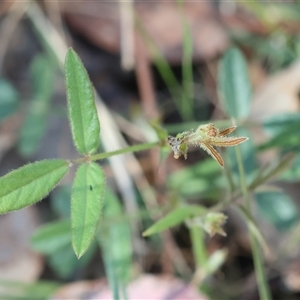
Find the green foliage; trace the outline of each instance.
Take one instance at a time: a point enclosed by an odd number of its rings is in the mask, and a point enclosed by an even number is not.
[[[244,47],[248,47],[257,61],[258,58],[264,66],[271,72],[274,72],[283,69],[298,59],[300,52],[300,42],[299,35],[291,30],[286,30],[279,26],[285,23],[291,23],[299,19],[299,1],[291,2],[287,5],[285,3],[275,2],[266,4],[266,3],[259,1],[239,1],[239,4],[243,6],[252,13],[258,17],[262,25],[269,30],[268,35],[259,35],[255,33],[237,31],[237,33],[234,37],[235,41]]]
[[[300,154],[298,153],[297,155],[293,156],[294,160],[293,159],[293,164],[289,163],[289,168],[286,168],[282,174],[281,173],[280,179],[289,182],[296,182],[300,180]]]
[[[86,252],[84,256],[79,259],[74,252],[71,242],[65,246],[58,249],[47,256],[49,264],[59,277],[63,279],[68,279],[73,277],[75,272],[86,266],[92,259],[95,253],[96,247],[96,243],[92,243],[88,250]]]
[[[286,113],[282,114],[278,114],[268,118],[263,122],[263,128],[268,135],[274,136],[292,127],[296,126],[300,126],[299,122],[300,118],[300,114],[298,113]]]
[[[69,168],[68,162],[64,160],[55,159],[57,160],[45,160],[26,165],[9,173],[0,179],[0,213],[5,213],[23,208],[33,204],[40,200],[49,194],[49,193],[65,175]]]
[[[269,135],[272,137],[264,143],[258,148],[261,150],[266,150],[271,148],[278,147],[285,151],[298,150],[299,152],[300,138],[298,133],[300,125],[300,114],[284,114],[279,116],[275,116],[269,119],[264,122],[264,128]]]
[[[129,280],[131,276],[131,263],[133,252],[131,241],[131,236],[129,224],[126,218],[124,218],[124,213],[118,200],[114,194],[107,189],[105,197],[106,201],[104,211],[104,219],[109,221],[101,224],[98,236],[99,245],[102,248],[105,265],[109,282],[114,294],[114,299],[118,299],[118,295],[124,289],[125,285]]]
[[[200,206],[189,206],[185,205],[187,206],[181,206],[176,208],[169,213],[154,224],[147,229],[143,234],[143,236],[148,236],[165,230],[180,224],[186,220],[187,220],[196,216],[202,215],[206,213],[207,211],[204,207]]]
[[[91,162],[92,163],[84,163],[79,166],[74,181],[72,191],[71,209],[72,231],[72,241],[74,250],[79,259],[84,254],[93,240],[100,220],[103,204],[103,197],[105,186],[105,177],[102,169],[95,163]]]
[[[224,110],[230,117],[239,118],[243,118],[247,117],[250,111],[251,89],[251,85],[248,76],[247,64],[241,52],[238,49],[234,48],[226,52],[220,63],[218,83],[219,87],[219,90]]]
[[[23,156],[27,157],[33,154],[38,148],[41,140],[45,133],[47,122],[47,117],[50,105],[50,100],[52,95],[53,89],[54,74],[53,65],[47,56],[37,56],[32,63],[31,68],[31,74],[33,85],[33,93],[27,110],[27,114],[20,133],[19,145],[19,151]]]
[[[263,168],[256,176],[249,186],[249,189],[253,190],[260,185],[261,185],[277,176],[281,175],[283,176],[282,178],[286,177],[286,180],[289,180],[290,177],[293,177],[293,173],[297,168],[297,164],[294,163],[291,167],[293,160],[294,162],[295,155],[292,153],[290,153],[279,159],[279,161],[274,161],[272,165],[266,168]],[[283,175],[281,174],[284,173]]]
[[[34,294],[34,300],[44,300],[49,299],[55,290],[57,290],[61,285],[55,282],[45,281],[40,281],[36,283],[27,283],[14,281],[0,280],[0,290],[1,288],[0,297],[1,299],[12,300],[25,300],[32,299]]]
[[[100,126],[98,118],[97,111],[94,99],[94,93],[93,88],[86,71],[78,55],[70,48],[66,56],[65,67],[65,72],[67,92],[69,119],[74,143],[80,154],[91,154],[95,153],[99,145],[100,137]]]
[[[260,192],[255,195],[257,205],[260,207],[260,211],[264,218],[265,218],[274,225],[277,229],[281,230],[285,230],[289,229],[294,225],[295,225],[299,217],[298,211],[297,207],[290,197],[284,193],[275,191],[271,191],[269,192]]]
[[[241,44],[252,49],[256,59],[259,59],[267,68],[269,72],[273,72],[281,70],[283,68],[287,67],[297,59],[300,53],[300,40],[298,35],[296,34],[289,36],[286,33],[279,30],[271,33],[267,36],[258,36],[254,34],[248,33],[238,36],[238,35],[234,37],[237,43]]]
[[[55,189],[51,195],[51,207],[54,212],[61,218],[70,218],[71,203],[70,203],[72,187],[71,185],[62,185],[64,186],[59,186]]]
[[[34,234],[31,239],[31,244],[34,248],[36,250],[41,253],[46,254],[50,254],[57,251],[59,249],[64,247],[69,244],[70,244],[71,240],[71,235],[70,233],[71,225],[69,220],[65,220],[58,222],[50,223],[38,229]]]
[[[71,49],[67,52],[65,68],[68,100],[69,116],[74,143],[80,153],[89,155],[98,150],[100,127],[94,99],[93,89],[85,69],[76,53]],[[79,159],[78,163],[82,163],[79,167],[75,178],[72,193],[72,206],[71,210],[72,222],[72,243],[76,254],[79,258],[88,248],[92,242],[101,217],[105,178],[103,171],[96,163],[90,162],[88,158]],[[9,173],[0,179],[0,213],[4,213],[19,209],[35,203],[45,197],[51,191],[67,172],[71,164],[67,160],[46,160],[27,165]],[[34,92],[34,99],[30,106],[30,111],[21,133],[20,150],[25,155],[31,154],[36,148],[45,128],[45,121],[52,89],[50,88],[53,77],[53,71],[47,58],[40,56],[35,59],[31,69]],[[67,245],[68,241],[68,236],[57,234],[64,231],[61,224],[44,230],[44,242],[54,241],[49,234],[58,235],[53,246],[48,245],[48,251],[55,251],[55,246],[61,248],[66,245],[61,245],[62,241]],[[47,251],[43,248],[43,239],[37,235],[38,244],[33,240],[37,248],[42,247],[38,250]],[[38,131],[32,131],[32,126],[36,127]]]
[[[93,88],[83,64],[74,50],[69,49],[66,56],[65,69],[69,119],[74,145],[82,156],[72,161],[57,159],[41,161],[26,165],[0,178],[0,213],[6,213],[35,203],[47,195],[65,175],[71,166],[79,164],[71,191],[62,189],[53,195],[53,206],[58,215],[64,220],[41,227],[32,238],[33,248],[47,256],[51,265],[62,278],[68,278],[75,269],[85,264],[92,256],[96,245],[94,241],[95,235],[102,250],[105,267],[115,298],[126,297],[124,289],[131,275],[132,246],[130,228],[128,219],[119,201],[113,193],[105,190],[105,178],[104,171],[95,161],[115,155],[148,149],[159,145],[165,157],[171,150],[165,146],[168,133],[157,124],[153,124],[160,142],[141,144],[107,153],[96,153],[99,146],[100,126],[94,96]],[[172,174],[168,179],[169,195],[174,195],[173,208],[154,224],[144,231],[143,236],[148,236],[184,223],[189,226],[197,267],[205,266],[206,275],[214,273],[225,260],[226,252],[221,250],[210,257],[206,253],[203,228],[211,234],[218,233],[225,235],[223,227],[226,217],[221,211],[240,198],[245,199],[245,203],[239,206],[249,227],[254,256],[255,265],[260,282],[260,289],[267,293],[262,267],[262,259],[259,253],[258,243],[264,246],[264,240],[252,214],[249,194],[253,192],[261,215],[270,221],[279,229],[287,229],[293,226],[298,217],[297,209],[291,198],[282,192],[262,192],[257,188],[265,188],[264,184],[280,174],[287,180],[300,177],[300,168],[297,162],[294,173],[289,167],[295,156],[290,155],[281,157],[269,167],[261,170],[257,169],[256,149],[252,142],[246,142],[236,151],[226,153],[232,163],[225,167],[223,175],[217,163],[211,159],[196,163]],[[245,59],[238,49],[230,49],[221,60],[218,82],[218,87],[222,100],[222,106],[227,115],[240,121],[248,116],[250,109],[251,91]],[[39,57],[32,63],[32,73],[34,85],[33,99],[29,107],[29,113],[21,133],[20,150],[25,155],[29,155],[36,150],[45,129],[45,123],[50,101],[53,71],[46,57]],[[267,120],[264,126],[272,138],[261,145],[260,150],[278,146],[283,153],[292,149],[297,151],[300,143],[297,132],[300,123],[298,114]],[[191,37],[185,20],[185,52],[183,73],[185,77],[184,92],[192,98],[191,83],[186,81],[191,78]],[[171,89],[179,85],[165,60],[152,48],[156,55],[155,63]],[[192,115],[180,98],[176,95],[178,108],[185,119],[189,119]],[[207,208],[201,205],[192,205],[187,202],[200,199],[210,200],[211,207]],[[237,135],[249,137],[251,132],[241,126]],[[34,135],[31,127],[39,127]],[[209,130],[207,139],[214,136]],[[77,260],[86,252],[84,258]],[[71,196],[71,203],[66,201]],[[185,97],[181,91],[179,96]]]
[[[91,258],[95,251],[95,243],[90,247],[83,259],[78,260],[77,256],[74,254],[74,250],[72,249],[71,236],[71,223],[69,219],[55,222],[48,224],[44,225],[35,232],[31,239],[31,243],[34,249],[39,252],[47,256],[49,263],[58,276],[62,278],[67,278],[73,274],[75,270],[82,266],[86,265]]]
[[[6,80],[5,79],[0,77],[0,100],[1,98],[0,105],[0,121],[16,112],[19,106],[19,97],[18,93],[11,83]]]
[[[179,196],[183,197],[187,199],[197,199],[199,196],[211,199],[215,199],[219,197],[225,187],[226,182],[220,173],[220,168],[214,160],[210,159],[207,159],[199,163],[196,163],[190,166],[175,172],[169,176],[167,181],[169,189],[175,192]]]

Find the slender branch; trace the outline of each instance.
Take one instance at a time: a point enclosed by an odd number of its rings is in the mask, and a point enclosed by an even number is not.
[[[200,268],[205,269],[206,264],[207,260],[207,256],[204,239],[205,239],[204,230],[198,226],[193,225],[189,228],[191,239],[193,252],[196,263],[197,269]]]
[[[261,250],[258,243],[257,239],[248,221],[248,227],[250,235],[251,248],[252,248],[254,264],[260,299],[266,300],[270,300],[272,299],[271,295],[267,281],[263,264],[263,260]],[[236,154],[241,182],[241,187],[244,200],[248,211],[251,216],[251,207],[250,198],[246,181],[245,173],[243,165],[241,153],[239,147],[236,147]]]
[[[148,143],[140,144],[123,148],[121,149],[109,152],[101,153],[96,154],[89,157],[84,157],[70,161],[74,164],[77,164],[82,163],[88,160],[89,161],[95,161],[104,159],[117,155],[134,152],[146,150],[150,149],[154,147],[159,146],[160,142],[161,141],[157,141],[157,142]]]

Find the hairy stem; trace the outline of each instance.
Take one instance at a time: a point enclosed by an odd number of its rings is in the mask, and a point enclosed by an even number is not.
[[[159,146],[160,142],[158,141],[159,142],[155,142],[149,143],[139,144],[132,146],[127,147],[117,150],[109,152],[94,154],[96,155],[91,155],[88,159],[90,161],[95,161],[104,159],[108,158],[112,156],[128,153],[129,153],[146,150],[150,149],[154,147]],[[76,159],[71,162],[74,164],[78,164],[87,161],[87,159],[86,157],[81,157],[83,158]]]

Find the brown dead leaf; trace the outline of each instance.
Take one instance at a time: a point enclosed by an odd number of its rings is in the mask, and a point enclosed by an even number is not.
[[[250,117],[250,119],[255,121],[260,122],[267,118],[283,113],[295,113],[299,111],[299,103],[300,81],[299,82],[300,74],[300,61],[298,61],[292,65],[288,68],[266,79],[264,83],[257,90],[254,95]]]

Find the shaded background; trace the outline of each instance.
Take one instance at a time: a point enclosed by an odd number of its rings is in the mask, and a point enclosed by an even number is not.
[[[251,146],[244,150],[245,166],[250,182],[254,175],[267,168],[287,153],[294,153],[294,162],[270,183],[260,186],[263,192],[255,196],[254,215],[269,248],[264,253],[267,275],[274,299],[298,299],[300,290],[299,257],[299,181],[300,177],[299,138],[300,52],[300,6],[297,1],[281,1],[274,3],[235,1],[186,1],[182,3],[174,1],[130,1],[124,2],[82,1],[1,1],[0,6],[0,175],[29,162],[46,158],[62,157],[68,159],[77,157],[71,138],[67,116],[65,88],[62,67],[66,50],[70,45],[79,54],[101,99],[97,100],[102,131],[100,151],[116,150],[130,144],[157,140],[152,124],[160,125],[173,135],[203,123],[214,122],[222,127],[230,126],[231,122],[222,105],[218,88],[219,62],[224,53],[232,47],[239,48],[247,60],[248,73],[252,86],[251,109],[247,117],[236,121],[251,137]],[[128,289],[129,298],[168,299],[258,299],[258,295],[245,217],[237,209],[240,200],[224,209],[228,219],[224,229],[228,236],[206,237],[206,248],[210,255],[219,250],[226,251],[213,275],[203,276],[196,269],[188,228],[182,225],[149,238],[142,238],[142,232],[158,219],[160,210],[166,212],[179,201],[210,206],[222,202],[228,189],[228,184],[218,165],[202,151],[194,148],[189,154],[189,159],[174,160],[171,154],[162,161],[158,148],[133,155],[124,155],[102,163],[107,177],[107,184],[116,194],[106,196],[115,206],[116,216],[124,216],[117,222],[107,222],[109,228],[117,231],[122,238],[102,242],[125,252],[121,265],[130,283]],[[35,206],[0,217],[0,295],[29,299],[34,294],[46,299],[50,294],[55,299],[67,298],[102,299],[111,298],[106,278],[109,269],[103,255],[104,251],[95,244],[83,258],[77,260],[71,248],[69,222],[70,189],[74,173],[74,169],[47,198]],[[236,167],[229,152],[224,156],[234,181],[239,182]]]

